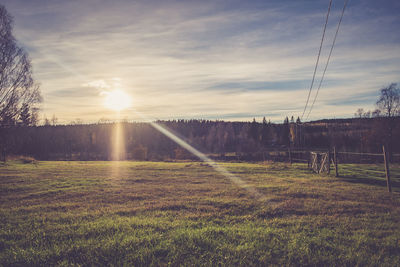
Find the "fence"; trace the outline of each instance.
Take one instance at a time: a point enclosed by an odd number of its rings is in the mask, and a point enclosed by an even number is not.
[[[400,154],[393,154],[389,155],[383,146],[382,153],[367,153],[345,152],[339,152],[334,148],[333,153],[329,152],[322,153],[314,152],[310,152],[310,161],[309,168],[317,173],[325,173],[329,174],[331,166],[332,164],[334,168],[336,177],[357,177],[365,180],[371,183],[385,183],[389,192],[392,192],[392,184],[400,185],[399,181],[400,177],[400,164],[396,164],[395,162],[400,163]]]
[[[381,153],[366,153],[344,152],[338,152],[338,158],[337,162],[338,168],[336,176],[351,177],[356,172],[363,177],[369,179],[374,178],[376,183],[385,183],[389,192],[392,192],[392,186],[394,185],[399,186],[400,174],[400,154],[388,154],[384,146]]]
[[[389,192],[392,192],[392,186],[400,187],[400,154],[389,154],[383,149],[382,153],[366,153],[338,151],[335,148],[331,151],[290,150],[292,149],[282,150],[263,151],[255,153],[227,153],[219,156],[215,155],[214,159],[224,160],[267,161],[295,163],[307,163],[309,169],[318,174],[330,174],[332,168],[336,177],[340,177],[347,179],[352,179],[355,181],[360,181],[360,179],[367,183],[379,183],[387,186]]]
[[[215,160],[232,161],[263,161],[284,162],[288,162],[292,163],[296,162],[307,163],[309,160],[309,151],[303,150],[295,150],[293,151],[289,149],[281,150],[277,149],[277,150],[262,151],[254,152],[228,152],[217,154],[207,154],[207,156]]]

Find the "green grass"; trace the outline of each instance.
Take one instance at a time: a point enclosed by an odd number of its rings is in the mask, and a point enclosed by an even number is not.
[[[222,163],[226,168],[265,196],[263,201],[256,199],[244,189],[238,187],[206,165],[195,162],[169,163],[143,162],[40,162],[29,164],[11,162],[0,166],[0,266],[54,265],[59,266],[85,266],[112,265],[116,266],[171,265],[223,265],[350,266],[361,265],[398,266],[400,262],[400,207],[399,178],[394,178],[394,192],[390,194],[386,192],[384,176],[360,171],[352,171],[352,168],[382,169],[381,166],[342,165],[341,178],[312,174],[301,164],[278,164]],[[393,174],[398,177],[400,173],[395,167]]]

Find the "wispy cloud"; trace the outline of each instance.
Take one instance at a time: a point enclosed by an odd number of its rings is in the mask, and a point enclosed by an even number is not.
[[[92,81],[82,84],[83,87],[89,87],[103,89],[107,89],[111,87],[110,85],[103,80],[101,79],[102,80],[98,80]]]
[[[6,0],[5,5],[15,17],[15,34],[22,44],[27,47],[33,61],[35,76],[41,83],[45,99],[44,112],[69,120],[80,117],[87,121],[95,121],[101,117],[114,117],[103,106],[100,91],[117,86],[131,95],[136,108],[148,116],[162,119],[188,117],[249,120],[253,117],[269,116],[273,121],[281,121],[285,116],[298,115],[303,109],[321,35],[323,21],[327,6],[326,1],[112,1],[98,0],[76,1],[37,1]],[[397,14],[400,8],[396,1],[388,1],[378,7],[374,1],[356,1],[351,1],[346,13],[324,84],[310,118],[351,116],[357,107],[372,108],[377,96],[373,93],[386,84],[399,80],[400,66],[400,35],[398,31],[400,20]],[[332,13],[321,63],[325,61],[342,4],[336,1]],[[125,116],[135,119],[127,110]]]

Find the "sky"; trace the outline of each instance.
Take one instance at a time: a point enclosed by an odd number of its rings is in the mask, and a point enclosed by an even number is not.
[[[307,99],[320,43],[329,0],[273,0],[253,1],[203,0],[195,1],[147,0],[139,1],[117,0],[0,0],[14,18],[14,36],[30,55],[35,79],[40,84],[44,100],[41,106],[42,118],[56,116],[59,123],[69,123],[78,119],[88,123],[119,118],[140,121],[143,116],[154,119],[205,119],[235,121],[261,120],[264,116],[274,122],[282,122],[285,116],[301,116]],[[352,117],[358,108],[373,110],[381,88],[400,81],[400,0],[349,0],[326,75],[313,109],[307,120]],[[341,12],[345,0],[333,0],[315,84],[310,99],[311,105],[325,64]],[[105,106],[106,96],[115,90],[121,90],[130,99],[132,106],[117,113]]]

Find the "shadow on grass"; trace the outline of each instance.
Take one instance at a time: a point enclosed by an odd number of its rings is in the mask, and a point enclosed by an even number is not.
[[[374,185],[384,187],[388,186],[387,185],[387,183],[386,178],[370,177],[361,176],[345,174],[346,175],[340,175],[339,178],[347,182],[362,184]],[[393,191],[399,191],[400,193],[400,180],[391,178],[391,186]]]

